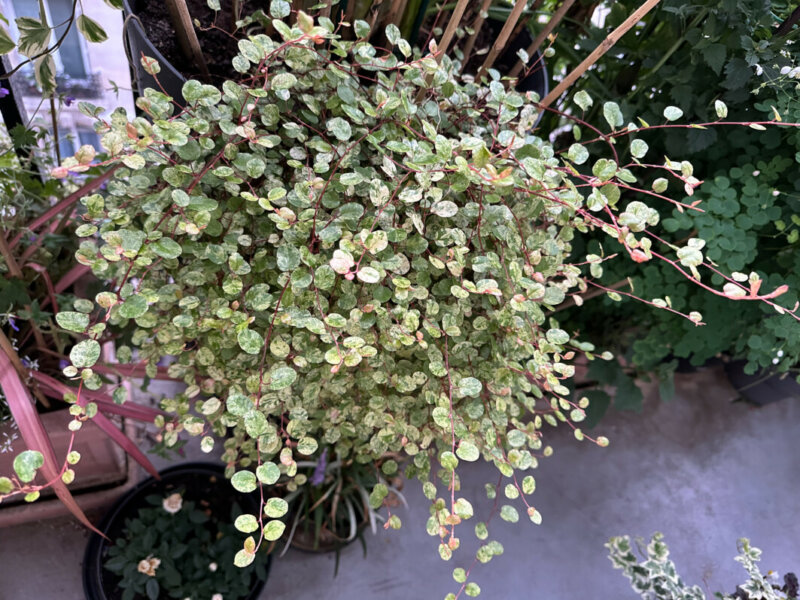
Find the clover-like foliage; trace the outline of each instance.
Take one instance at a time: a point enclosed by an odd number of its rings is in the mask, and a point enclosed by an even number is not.
[[[356,23],[356,41],[343,41],[332,21],[299,13],[293,27],[274,19],[275,38],[259,33],[241,41],[233,65],[239,77],[217,88],[188,80],[183,89],[185,109],[157,90],[147,90],[137,105],[147,116],[129,120],[120,110],[95,125],[113,162],[122,162],[105,192],[83,198],[86,223],[77,259],[114,286],[98,298],[98,318],[129,332],[129,344],[117,347],[120,360],[142,359],[153,376],[164,357],[175,357],[167,371],[189,387],[161,404],[176,420],[164,422],[164,444],[174,445],[181,430],[201,437],[204,450],[213,448],[212,432],[222,435],[233,427],[224,456],[235,487],[247,491],[298,475],[296,460],[333,446],[337,457],[367,463],[392,452],[411,457],[405,475],[421,477],[434,507],[427,531],[441,538],[440,555],[446,560],[459,545],[454,527],[474,514],[471,503],[458,495],[458,461],[488,460],[509,480],[504,496],[519,500],[534,523],[542,517],[528,499],[536,483],[526,472],[553,451],[544,441],[543,424],[569,423],[579,440],[586,399],[572,403],[567,385],[576,351],[595,359],[594,349],[561,328],[552,313],[567,297],[587,290],[582,268],[602,262],[599,255],[574,265],[569,259],[575,234],[600,228],[621,241],[634,261],[653,259],[646,231],[659,216],[640,201],[618,208],[622,186],[633,190],[636,178],[605,139],[615,158],[597,157],[588,174],[578,170],[598,143],[577,146],[562,156],[532,130],[538,114],[536,100],[506,88],[497,75],[487,85],[460,78],[460,64],[440,55],[412,53],[389,27],[386,38],[396,43],[397,54],[362,41],[368,25]],[[703,264],[702,241],[692,239],[679,256],[693,272]],[[689,188],[698,184],[687,164],[669,163],[663,167]],[[480,547],[477,558],[485,563],[503,550],[494,540]],[[91,377],[91,357],[82,353],[71,374]],[[284,529],[274,521],[264,522],[263,539],[277,539]],[[518,521],[518,510],[509,504],[497,508],[502,519]],[[379,484],[369,499],[375,507],[388,495]],[[609,107],[613,129],[623,125],[619,108]],[[61,169],[81,169],[80,160],[70,159]],[[466,582],[461,589],[472,596],[480,589]],[[647,153],[646,143],[631,150],[636,157]],[[97,107],[82,105],[85,112],[99,116]],[[476,530],[482,540],[488,535],[482,522]],[[149,58],[145,67],[156,73],[158,65]]]

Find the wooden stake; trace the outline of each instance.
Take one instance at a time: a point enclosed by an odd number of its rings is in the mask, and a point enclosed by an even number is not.
[[[495,41],[483,64],[478,71],[476,76],[476,80],[480,80],[481,76],[492,67],[496,59],[505,47],[521,15],[527,4],[527,0],[517,0],[498,37]]]
[[[575,0],[565,0],[529,46],[526,51],[529,57],[533,56],[546,38],[561,21],[570,7],[574,4]],[[512,77],[517,77],[524,66],[523,61],[518,61],[508,75]]]
[[[599,46],[579,65],[568,75],[558,85],[541,103],[540,106],[547,107],[554,101],[603,55],[614,46],[620,38],[658,4],[661,0],[647,0],[619,26],[601,42]]]
[[[395,24],[399,28],[409,0],[392,0],[390,8],[385,18],[382,22],[383,29],[390,24]]]
[[[354,19],[355,9],[356,0],[347,0],[347,4],[344,12],[344,16],[343,20],[348,23],[352,24]]]
[[[370,28],[370,38],[374,37],[376,33],[376,28],[375,26],[378,20],[379,13],[381,12],[381,7],[383,3],[383,0],[373,0],[372,4],[365,19],[368,23]]]
[[[469,3],[469,0],[458,0],[444,33],[441,41],[438,45],[438,53],[436,58],[437,62],[441,62],[441,58],[445,55],[454,36],[457,28],[461,22],[463,14]]]
[[[186,0],[166,0],[166,2],[182,53],[189,60],[199,69],[203,76],[208,77],[209,73],[207,65],[194,28],[191,17],[186,4]]]
[[[327,1],[326,5],[322,8],[319,14],[320,17],[330,18],[331,15],[332,5],[333,0],[327,0]]]
[[[484,14],[486,14],[493,0],[484,0],[480,8],[477,16],[472,26],[473,32],[467,40],[463,50],[464,58],[464,65],[465,67],[470,57],[480,30],[485,20]]]
[[[461,21],[464,11],[471,0],[458,0],[444,33],[441,41],[438,45],[436,59],[437,63],[441,63],[441,59],[445,55],[450,44],[455,34],[457,28]],[[421,87],[416,97],[416,101],[420,102],[427,92],[426,88],[432,80],[432,74],[426,75],[426,87]]]

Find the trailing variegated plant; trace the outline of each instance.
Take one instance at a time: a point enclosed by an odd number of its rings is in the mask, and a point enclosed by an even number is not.
[[[174,446],[181,431],[202,438],[202,448],[211,451],[215,435],[226,436],[224,457],[233,486],[244,493],[298,475],[297,462],[330,445],[340,459],[368,463],[392,452],[410,456],[405,476],[421,478],[433,508],[427,527],[446,561],[458,547],[457,525],[473,516],[472,503],[459,492],[459,463],[486,460],[496,466],[504,482],[487,486],[503,519],[516,523],[519,505],[534,524],[543,518],[530,499],[538,459],[552,454],[543,426],[566,423],[578,437],[606,446],[605,437],[590,438],[579,429],[588,400],[572,403],[567,385],[578,353],[597,360],[596,349],[562,328],[552,313],[569,298],[577,303],[607,256],[593,255],[572,263],[572,238],[598,228],[622,243],[632,261],[663,260],[716,294],[768,302],[783,290],[760,294],[757,277],[744,286],[729,276],[722,292],[700,282],[701,270],[715,268],[702,257],[703,240],[690,239],[681,247],[667,245],[653,232],[659,215],[642,200],[667,201],[693,211],[664,194],[670,180],[689,192],[700,183],[687,162],[643,163],[648,148],[641,136],[628,145],[625,138],[637,133],[612,102],[603,109],[612,130],[601,133],[566,113],[591,138],[557,155],[545,136],[530,130],[537,117],[537,98],[510,91],[495,70],[483,84],[459,76],[460,65],[444,55],[414,53],[392,25],[385,32],[396,53],[367,44],[368,24],[355,22],[356,42],[342,41],[333,22],[299,13],[293,25],[274,19],[274,38],[260,33],[240,42],[233,66],[238,75],[219,89],[190,80],[182,88],[187,107],[176,115],[175,102],[157,90],[147,90],[137,103],[144,116],[129,121],[121,109],[102,119],[102,109],[83,103],[117,169],[105,192],[87,196],[77,260],[114,285],[97,296],[93,321],[135,328],[127,343],[117,345],[120,360],[145,360],[149,375],[170,356],[169,374],[186,382],[186,392],[164,399],[161,407],[178,419],[163,426],[163,443]],[[235,561],[247,565],[260,545],[284,534],[284,515],[270,510],[242,521],[251,536]],[[77,378],[92,368],[97,349],[90,329],[66,374]],[[663,171],[653,190],[639,190],[634,171]],[[480,592],[463,568],[455,570],[460,595]],[[493,540],[480,547],[476,559],[486,563],[503,548]],[[374,508],[383,504],[389,489],[378,483],[369,497]],[[86,167],[79,159],[69,159],[57,173]],[[575,111],[592,104],[588,94],[577,94]],[[477,523],[476,536],[487,541],[487,523]],[[646,301],[673,312],[667,298]],[[143,65],[156,75],[159,64],[144,57]],[[694,312],[683,315],[701,325],[702,316]],[[666,121],[681,117],[671,106]]]
[[[698,585],[687,585],[680,576],[661,533],[655,533],[645,546],[643,539],[636,539],[633,545],[629,536],[612,537],[605,546],[609,552],[609,557],[615,569],[620,569],[625,577],[630,581],[632,589],[644,600],[706,600],[707,596]],[[757,563],[761,560],[761,550],[751,545],[747,538],[740,538],[737,543],[738,555],[735,559],[747,571],[748,580],[738,586],[733,594],[714,593],[714,597],[723,600],[790,600],[798,598],[798,577],[793,573],[787,573],[781,582],[777,573],[771,571],[762,575]],[[638,550],[640,561],[634,549]]]
[[[67,352],[77,347],[74,336],[86,330],[94,304],[78,296],[82,289],[97,284],[87,267],[75,264],[73,255],[77,245],[74,215],[79,198],[101,187],[114,171],[92,172],[86,182],[43,180],[40,172],[53,164],[48,149],[41,149],[35,144],[47,135],[20,126],[14,131],[15,145],[25,151],[20,159],[9,146],[0,151],[0,422],[13,420],[16,436],[21,438],[27,448],[16,454],[7,472],[0,472],[0,504],[16,496],[31,502],[38,499],[42,490],[50,487],[72,514],[87,526],[92,526],[72,496],[68,485],[84,471],[79,452],[70,451],[57,455],[38,411],[68,407],[73,418],[69,423],[71,449],[77,432],[88,418],[129,454],[153,474],[157,472],[145,455],[109,417],[118,416],[152,422],[159,411],[131,402],[122,407],[126,389],[100,377],[117,374],[115,366],[102,363],[95,365],[95,373],[68,385],[61,376],[60,369],[69,364]],[[92,331],[102,340],[104,326],[96,324]],[[10,444],[0,448],[0,452],[14,451]],[[90,147],[85,147],[82,155],[87,155]]]

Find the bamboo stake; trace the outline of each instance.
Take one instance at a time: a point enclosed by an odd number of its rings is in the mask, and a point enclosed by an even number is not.
[[[330,18],[331,14],[333,0],[327,0],[327,1],[326,5],[322,8],[319,14],[320,17]]]
[[[601,42],[599,46],[579,65],[568,75],[558,85],[540,104],[541,107],[547,107],[555,100],[603,55],[614,46],[620,38],[658,4],[661,0],[647,0],[619,26]]]
[[[355,12],[355,8],[356,0],[348,0],[344,13],[344,21],[352,25],[354,18]]]
[[[441,41],[438,45],[436,57],[437,63],[441,63],[441,59],[445,55],[450,44],[455,34],[456,29],[461,21],[464,11],[471,0],[458,0],[444,33]],[[427,88],[432,80],[432,74],[426,75],[426,86],[420,88],[415,100],[419,102],[423,99],[427,91]]]
[[[368,15],[366,19],[369,25],[370,29],[370,38],[374,36],[376,32],[375,26],[377,22],[380,13],[383,0],[373,0],[372,4],[369,10]]]
[[[472,28],[473,28],[473,32],[467,40],[463,50],[464,58],[464,66],[465,66],[470,57],[480,30],[482,27],[486,17],[482,16],[487,13],[490,6],[491,6],[492,0],[484,0],[482,5],[479,10],[477,17],[474,22]]]
[[[535,13],[544,0],[534,0],[530,7],[525,12],[516,26],[510,38],[511,40],[515,40],[521,33],[528,23],[531,18],[535,17]]]
[[[209,76],[208,68],[193,25],[191,17],[186,4],[186,0],[166,0],[166,2],[182,53],[185,57],[193,62],[200,70],[205,77]]]
[[[529,57],[533,56],[546,38],[561,21],[570,7],[574,4],[575,0],[565,0],[529,46],[526,51]],[[524,66],[523,61],[518,61],[508,75],[511,77],[517,77]]]
[[[461,21],[463,14],[469,3],[469,0],[458,0],[444,33],[441,41],[438,45],[438,53],[436,57],[437,62],[441,63],[441,58],[445,55],[454,36],[457,28]]]
[[[496,59],[505,47],[521,15],[527,4],[527,0],[517,0],[498,37],[495,41],[490,51],[483,64],[478,71],[476,76],[476,80],[480,80],[481,76],[492,67]]]
[[[392,0],[390,9],[382,23],[383,27],[384,28],[390,24],[395,24],[399,28],[409,0]]]

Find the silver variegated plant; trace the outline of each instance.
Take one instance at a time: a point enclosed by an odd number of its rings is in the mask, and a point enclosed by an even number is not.
[[[609,552],[609,557],[615,569],[620,569],[625,577],[629,579],[633,590],[641,596],[642,600],[706,600],[706,595],[699,586],[686,584],[678,574],[674,563],[669,557],[669,551],[661,533],[655,533],[648,544],[644,546],[643,540],[637,540],[638,550],[642,560],[637,557],[629,536],[612,537],[606,545]],[[718,592],[715,597],[725,600],[745,599],[752,600],[783,600],[796,597],[797,578],[792,574],[786,577],[786,585],[782,589],[778,584],[774,585],[760,571],[757,564],[761,557],[761,550],[752,546],[747,538],[741,538],[738,542],[739,555],[734,559],[743,565],[748,575],[748,580],[737,586],[737,592],[732,596]],[[788,596],[786,589],[792,588]]]
[[[421,478],[433,508],[427,531],[441,539],[440,554],[446,561],[459,544],[455,526],[473,516],[472,504],[459,493],[458,463],[487,460],[506,478],[502,486],[488,485],[490,495],[504,494],[496,512],[508,522],[520,519],[515,503],[536,524],[542,517],[530,500],[538,458],[552,454],[543,427],[566,423],[580,441],[587,399],[572,400],[568,386],[577,352],[596,360],[595,349],[560,326],[553,313],[568,297],[577,304],[608,256],[571,257],[573,237],[600,230],[624,245],[626,257],[639,262],[661,258],[693,273],[705,265],[701,239],[655,252],[658,213],[640,200],[621,202],[636,191],[648,144],[626,141],[638,128],[626,125],[616,104],[605,106],[611,133],[602,133],[571,116],[587,139],[557,153],[546,136],[532,129],[538,115],[537,98],[511,91],[495,70],[482,85],[460,76],[461,65],[444,55],[413,52],[393,25],[385,33],[395,52],[366,43],[367,23],[355,23],[356,41],[344,41],[332,21],[300,14],[292,26],[275,18],[273,35],[255,34],[240,43],[233,65],[237,77],[218,88],[191,80],[184,85],[185,110],[152,88],[137,103],[144,116],[129,121],[122,109],[103,119],[101,109],[83,103],[117,169],[105,192],[87,196],[77,260],[114,285],[96,297],[97,308],[66,374],[97,385],[91,366],[99,351],[90,329],[100,323],[128,333],[116,350],[121,361],[144,360],[151,376],[164,357],[175,357],[167,372],[187,385],[186,391],[162,402],[173,419],[162,421],[165,445],[175,445],[181,430],[201,438],[205,450],[229,432],[224,454],[234,486],[245,492],[289,478],[303,486],[295,461],[330,448],[337,458],[369,463],[391,452],[409,457],[405,476]],[[680,203],[664,196],[668,178],[690,193],[698,183],[689,163],[669,160],[656,168],[665,175],[639,199]],[[251,521],[257,525],[237,560],[246,565],[260,544],[284,534],[283,516],[274,511]],[[475,531],[484,544],[476,557],[484,563],[503,550],[480,522]],[[95,158],[86,147],[58,170],[78,171]],[[469,596],[480,592],[462,568],[453,574]],[[379,482],[369,500],[378,507],[389,489]],[[593,100],[582,93],[574,110],[586,108]],[[145,68],[157,74],[158,63],[144,58]],[[729,278],[728,283],[746,296],[746,287]],[[666,299],[651,302],[674,312]],[[700,324],[699,312],[683,315]]]

